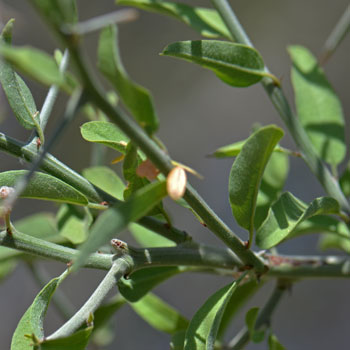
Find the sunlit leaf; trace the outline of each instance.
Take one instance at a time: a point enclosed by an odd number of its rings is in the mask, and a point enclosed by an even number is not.
[[[247,229],[250,233],[249,241],[251,244],[257,200],[260,183],[266,166],[273,150],[283,135],[283,131],[277,127],[272,125],[261,128],[252,134],[247,140],[232,166],[229,178],[229,198],[233,214],[239,225]]]
[[[133,223],[129,225],[129,229],[135,239],[141,246],[146,247],[159,247],[174,246],[175,244],[174,242],[138,224],[134,223]]]
[[[122,153],[125,153],[127,144],[129,142],[129,138],[122,132],[119,129],[115,124],[109,122],[99,121],[92,121],[86,123],[82,125],[81,130],[82,137],[87,141],[92,142],[99,143],[116,150]]]
[[[171,334],[174,334],[179,331],[186,329],[188,325],[188,321],[177,311],[154,294],[150,293],[138,301],[130,304],[134,311],[141,317],[149,324],[157,330]]]
[[[288,175],[289,167],[289,158],[285,153],[281,153],[273,152],[265,168],[263,176],[261,182],[257,199],[256,210],[254,220],[254,225],[256,229],[260,226],[265,219],[268,213],[268,211],[271,205],[279,196],[283,188]]]
[[[127,201],[118,203],[103,213],[99,217],[92,227],[88,238],[81,248],[81,252],[75,263],[76,267],[81,266],[90,254],[94,251],[98,249],[104,244],[108,242],[120,232],[127,227],[128,224],[138,220],[145,215],[167,195],[165,182],[155,182],[141,189],[133,194]]]
[[[94,167],[91,167],[83,170],[83,176],[89,180],[92,184],[98,187],[107,193],[120,200],[124,199],[123,198],[123,193],[125,188],[124,184],[118,175],[111,169],[107,167],[103,166],[98,166]]]
[[[190,26],[204,36],[213,38],[218,37],[225,37],[231,40],[231,36],[217,11],[212,9],[199,7],[193,7],[183,3],[162,1],[158,0],[117,0],[117,3],[121,5],[133,6],[145,10],[170,16],[179,20]]]
[[[264,63],[259,53],[254,48],[239,44],[229,42],[212,40],[204,40],[200,41],[185,41],[172,43],[165,48],[161,54],[181,58],[200,65],[205,68],[212,70],[221,80],[230,85],[240,87],[245,87],[259,82],[266,74],[264,70]]]
[[[259,282],[255,279],[248,282],[240,284],[232,295],[230,299],[227,304],[225,311],[222,317],[221,323],[218,332],[218,339],[221,339],[223,337],[226,330],[238,312],[245,304],[255,293],[255,292],[264,285],[262,281]]]
[[[69,205],[62,205],[60,209],[57,214],[57,224],[59,231],[60,235],[65,238],[69,241],[74,244],[80,244],[86,240],[88,234],[89,228],[93,220],[91,214],[89,215],[85,212],[80,211],[79,209],[73,206]]]
[[[321,250],[330,250],[328,249],[340,250],[348,254],[350,254],[350,235],[346,237],[339,235],[327,233],[322,235],[321,236],[318,245]]]
[[[119,52],[117,42],[117,30],[116,26],[108,26],[102,31],[99,42],[98,53],[98,66],[100,70],[113,85],[117,91],[121,99],[135,118],[146,131],[151,134],[157,130],[159,123],[153,104],[153,100],[148,90],[132,81],[129,77],[122,63]]]
[[[238,285],[241,279],[233,282],[222,288],[213,294],[196,313],[190,322],[186,333],[185,340],[184,350],[213,350],[218,331],[224,312],[231,297]]]
[[[0,59],[0,81],[12,110],[19,123],[26,129],[31,129],[35,128],[35,124],[34,119],[39,122],[36,105],[32,95],[29,89],[23,80],[13,69],[11,65]],[[12,30],[14,21],[12,18],[5,26],[0,36],[0,43],[4,43],[11,44]]]
[[[320,157],[329,163],[335,165],[339,163],[343,160],[346,153],[345,135],[344,128],[344,119],[340,101],[327,79],[322,69],[318,64],[316,58],[305,48],[301,46],[290,46],[288,50],[293,63],[292,73],[291,73],[295,96],[295,102],[298,116],[317,152]]]
[[[30,335],[34,334],[37,339],[41,340],[44,338],[43,325],[45,315],[51,298],[57,287],[63,280],[67,275],[67,271],[60,276],[60,277],[52,279],[40,292],[36,297],[31,305],[22,317],[13,335],[11,345],[11,350],[33,350],[33,340],[29,338],[25,335]]]
[[[286,350],[286,348],[281,344],[280,343],[275,335],[271,333],[269,336],[268,340],[269,350]]]
[[[224,146],[223,146],[217,149],[212,155],[213,156],[217,158],[236,157],[240,152],[244,144],[247,140],[243,140]],[[277,144],[273,151],[275,152],[282,153],[288,153],[290,152],[286,149],[278,145]]]
[[[268,249],[280,243],[283,239],[287,238],[300,223],[316,215],[329,214],[335,214],[339,213],[339,204],[335,199],[328,197],[321,197],[312,201],[308,206],[299,200],[290,193],[286,192],[277,200],[271,208],[266,219],[258,230],[256,237],[256,242],[259,247],[263,249]]]
[[[0,47],[0,57],[3,57],[6,61],[10,63],[18,70],[36,80],[46,85],[57,85],[69,91],[70,91],[69,87],[65,84],[64,75],[61,74],[55,60],[47,54],[37,49],[29,47],[13,47],[3,44]]]
[[[54,201],[82,205],[88,205],[88,200],[83,194],[64,182],[53,176],[40,172],[36,172],[23,192],[20,197]],[[18,180],[28,172],[24,170],[14,170],[0,173],[0,186],[6,186],[13,187]]]

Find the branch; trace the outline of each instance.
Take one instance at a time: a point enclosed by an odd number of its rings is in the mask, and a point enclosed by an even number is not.
[[[39,257],[47,258],[68,264],[77,258],[79,254],[78,250],[66,247],[24,234],[13,229],[12,235],[9,235],[6,230],[0,232],[0,245],[10,248],[16,249]],[[85,267],[107,270],[111,267],[113,255],[109,254],[101,254],[95,253],[91,254],[84,266]]]
[[[110,269],[104,278],[96,289],[90,297],[82,307],[63,325],[55,332],[51,335],[46,338],[47,340],[70,336],[72,334],[88,321],[91,316],[100,305],[109,292],[115,287],[119,279],[126,275],[130,271],[131,267],[130,263],[122,258],[114,261]]]
[[[270,99],[287,127],[300,151],[302,156],[306,163],[322,185],[327,193],[338,201],[342,209],[350,214],[350,206],[339,186],[339,184],[322,161],[317,155],[311,142],[305,131],[301,125],[297,116],[293,114],[282,89],[274,84],[272,80],[268,78],[263,78],[262,83]],[[244,44],[253,47],[252,43],[242,27],[234,13],[226,0],[212,0],[213,5],[217,10],[229,30],[238,43]],[[268,72],[267,66],[265,69]]]
[[[71,54],[72,60],[75,64],[86,91],[95,105],[109,117],[147,156],[158,169],[166,176],[173,167],[171,160],[167,154],[161,149],[155,143],[133,119],[128,117],[120,108],[113,107],[105,97],[105,93],[98,85],[96,81],[92,79],[90,74],[75,43],[71,42],[68,37],[66,43],[69,48]],[[254,267],[256,273],[261,275],[266,272],[266,268],[262,260],[258,257],[249,249],[248,250],[242,240],[237,236],[233,232],[215,213],[193,188],[188,183],[184,198],[192,208],[203,220],[211,231],[220,239],[247,265]]]
[[[184,243],[175,247],[153,248],[134,248],[127,245],[128,251],[122,251],[123,255],[128,256],[133,262],[133,270],[158,266],[185,266],[200,267],[204,269],[221,269],[232,272],[245,268],[230,249],[191,243]],[[346,257],[328,256],[278,256],[265,254],[263,257],[269,269],[263,278],[277,277],[287,279],[320,278],[350,278],[350,259]],[[0,245],[18,250],[38,257],[47,258],[69,264],[76,259],[80,252],[75,249],[70,248],[24,234],[14,229],[12,235],[8,234],[6,230],[0,232]],[[109,270],[116,255],[108,254],[92,253],[83,267]]]

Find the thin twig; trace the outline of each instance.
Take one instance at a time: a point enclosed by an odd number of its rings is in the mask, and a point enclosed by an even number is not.
[[[51,335],[46,338],[47,340],[59,338],[68,336],[72,334],[83,325],[85,324],[90,317],[100,305],[109,292],[114,288],[115,288],[118,281],[121,278],[129,272],[131,268],[130,264],[122,258],[115,260],[110,269],[104,278],[87,301],[78,311],[78,312],[56,331]]]
[[[349,4],[339,20],[331,33],[327,39],[324,45],[320,60],[320,64],[324,65],[328,61],[342,41],[349,32],[350,30],[350,6]]]
[[[65,25],[62,29],[62,31],[68,34],[84,35],[92,32],[97,31],[109,25],[114,24],[118,24],[135,20],[138,16],[138,12],[134,9],[125,9],[121,10],[115,11],[114,12],[95,17],[88,20],[71,25]]]

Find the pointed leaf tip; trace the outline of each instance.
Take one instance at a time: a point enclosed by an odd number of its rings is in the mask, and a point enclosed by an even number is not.
[[[259,53],[253,48],[245,45],[222,41],[210,40],[201,40],[197,41],[186,41],[176,42],[169,45],[163,50],[162,54],[179,58],[198,64],[205,68],[212,70],[221,80],[230,85],[238,87],[246,87],[254,84],[260,81],[266,74],[264,71],[264,63]]]

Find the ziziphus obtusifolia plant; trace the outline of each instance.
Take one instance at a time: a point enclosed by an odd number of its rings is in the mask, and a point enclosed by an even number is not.
[[[51,28],[65,48],[63,52],[56,50],[53,57],[35,48],[12,46],[13,19],[2,30],[0,48],[0,81],[14,115],[23,127],[34,132],[29,142],[22,142],[0,132],[0,150],[31,163],[29,170],[11,170],[0,173],[1,215],[4,229],[0,232],[0,264],[2,276],[7,275],[20,260],[25,260],[36,276],[35,259],[46,258],[66,263],[65,272],[45,285],[20,320],[12,338],[11,350],[46,349],[85,349],[89,343],[98,345],[96,334],[104,328],[114,313],[127,303],[151,326],[170,335],[170,347],[177,350],[242,349],[250,342],[267,342],[269,349],[283,349],[271,327],[272,315],[284,293],[298,280],[319,277],[350,278],[349,260],[341,256],[280,256],[275,248],[281,242],[309,233],[322,233],[320,244],[321,249],[336,248],[349,252],[350,172],[348,167],[340,177],[336,172],[346,155],[345,124],[340,101],[328,81],[318,60],[304,47],[291,45],[288,49],[292,62],[291,75],[295,98],[295,114],[284,95],[281,82],[267,68],[226,1],[212,0],[213,8],[194,8],[184,3],[146,0],[119,0],[118,5],[126,5],[174,17],[210,39],[170,43],[161,54],[186,60],[213,71],[222,82],[234,87],[247,87],[261,82],[299,150],[292,151],[280,145],[285,131],[275,125],[257,126],[248,138],[217,149],[214,157],[235,157],[229,177],[228,198],[236,222],[248,232],[244,243],[218,216],[187,181],[186,173],[195,171],[171,158],[170,153],[156,135],[159,123],[150,92],[130,79],[119,57],[117,23],[133,19],[134,10],[123,10],[79,23],[75,2],[71,0],[30,0],[32,4]],[[231,275],[232,281],[209,297],[189,321],[151,290],[169,278],[187,271]],[[115,162],[122,162],[123,180],[108,165],[90,167],[79,174],[49,153],[79,111],[89,120],[81,126],[81,136],[98,150],[108,147],[118,152]],[[57,288],[66,276],[84,267],[107,270],[105,277],[83,306],[74,315]],[[302,157],[328,194],[306,203],[289,192],[283,192],[290,157]],[[189,234],[174,226],[162,203],[167,195],[189,211],[226,245],[226,249],[195,242]],[[241,308],[265,282],[276,284],[273,292],[262,308],[252,308],[245,314],[245,325],[230,342],[224,342],[225,331]],[[10,216],[19,197],[59,202],[58,214],[39,213],[12,224]],[[100,30],[97,52],[97,69],[109,83],[110,91],[104,90],[92,75],[81,52],[81,42],[84,34]],[[45,128],[60,89],[69,96],[64,114],[53,135],[45,138]],[[330,57],[348,31],[350,19],[348,8],[326,43],[322,63]],[[52,298],[67,322],[51,334],[46,334],[43,325],[45,313]],[[29,89],[17,71],[51,87],[40,112]],[[126,228],[141,247],[137,248],[115,237]],[[109,300],[104,299],[112,289],[117,294]],[[254,242],[262,251],[251,250]]]

